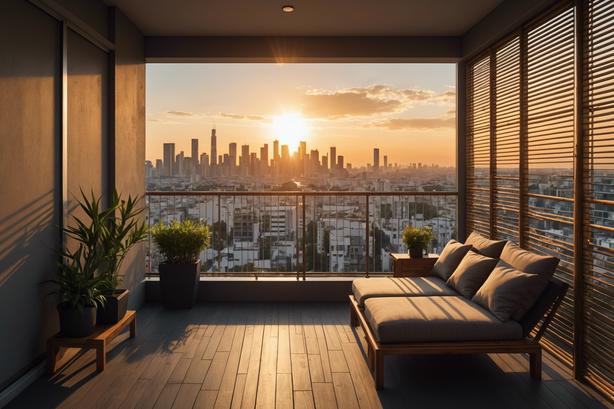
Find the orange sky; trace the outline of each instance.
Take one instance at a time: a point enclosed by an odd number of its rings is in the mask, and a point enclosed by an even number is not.
[[[357,167],[373,162],[372,149],[379,146],[381,157],[388,155],[390,163],[404,164],[415,162],[455,165],[455,66],[451,64],[148,64],[147,69],[147,160],[162,158],[162,142],[176,142],[176,152],[183,151],[190,156],[190,138],[200,138],[200,152],[209,152],[209,130],[216,126],[218,138],[218,153],[227,153],[229,141],[250,145],[251,152],[258,152],[261,145],[268,142],[270,150],[276,135],[272,123],[274,118],[285,113],[294,113],[303,118],[307,128],[306,138],[308,149],[319,149],[321,155],[334,145],[341,156]]]

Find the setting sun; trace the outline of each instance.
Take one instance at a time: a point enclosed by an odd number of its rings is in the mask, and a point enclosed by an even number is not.
[[[290,151],[293,151],[297,149],[300,141],[307,138],[309,131],[308,123],[299,113],[284,113],[284,114],[273,116],[272,126],[275,138],[279,140],[281,145],[285,144],[289,146]]]

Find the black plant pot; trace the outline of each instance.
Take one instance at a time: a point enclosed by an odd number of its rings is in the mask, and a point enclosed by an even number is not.
[[[105,295],[106,299],[106,302],[104,306],[97,309],[97,324],[102,324],[106,325],[110,324],[114,324],[121,320],[125,315],[127,311],[129,298],[129,290],[125,289],[117,289],[113,294]]]
[[[96,307],[86,307],[80,310],[78,309],[71,308],[63,304],[57,306],[60,322],[60,331],[62,336],[69,337],[84,337],[92,334],[96,329]]]
[[[421,248],[410,248],[409,251],[410,258],[423,258],[423,249]]]
[[[177,264],[163,263],[159,264],[160,283],[161,299],[164,306],[168,308],[192,308],[196,301],[200,272],[200,262],[189,264]]]

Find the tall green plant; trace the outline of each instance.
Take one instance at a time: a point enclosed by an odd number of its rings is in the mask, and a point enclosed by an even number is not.
[[[189,264],[197,261],[201,251],[208,247],[211,239],[209,225],[187,219],[180,222],[176,221],[172,221],[168,226],[161,223],[156,225],[151,228],[151,235],[167,263],[176,264]]]
[[[110,203],[107,207],[101,206],[102,197],[96,197],[92,191],[89,197],[81,190],[81,200],[79,200],[79,206],[86,215],[85,219],[73,217],[75,225],[65,228],[66,234],[84,247],[87,253],[95,253],[94,259],[98,260],[97,273],[103,279],[104,291],[108,293],[114,291],[121,281],[119,274],[121,265],[131,247],[146,238],[147,230],[144,222],[138,220],[138,216],[145,210],[137,205],[140,200],[139,196],[134,197],[130,196],[125,200],[114,190]]]

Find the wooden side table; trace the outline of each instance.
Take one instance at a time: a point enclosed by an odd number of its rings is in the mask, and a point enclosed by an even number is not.
[[[430,274],[437,259],[436,255],[431,255],[421,258],[412,258],[406,253],[390,253],[392,263],[393,277],[400,277],[425,276]]]
[[[63,337],[59,334],[51,338],[47,342],[48,368],[52,374],[56,371],[56,367],[58,356],[63,354],[62,348],[69,348],[96,349],[96,365],[97,371],[101,372],[105,369],[107,348],[109,343],[127,327],[130,326],[130,338],[136,337],[136,311],[128,311],[124,317],[116,324],[100,326],[97,328],[96,332],[89,336],[80,338],[73,338]]]

